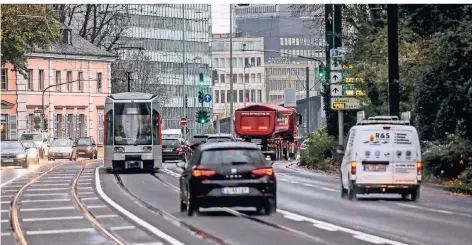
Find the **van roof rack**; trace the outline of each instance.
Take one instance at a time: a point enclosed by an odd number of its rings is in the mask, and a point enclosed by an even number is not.
[[[410,111],[401,113],[401,115],[399,119],[398,116],[380,116],[368,117],[367,121],[365,118],[365,113],[364,111],[360,111],[358,112],[357,113],[357,121],[356,125],[373,125],[377,124],[406,125],[410,125],[411,112]]]

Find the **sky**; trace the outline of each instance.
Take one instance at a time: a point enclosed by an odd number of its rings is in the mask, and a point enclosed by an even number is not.
[[[213,26],[212,33],[229,33],[229,23],[230,25],[229,18],[229,4],[211,4],[212,16],[212,24]]]

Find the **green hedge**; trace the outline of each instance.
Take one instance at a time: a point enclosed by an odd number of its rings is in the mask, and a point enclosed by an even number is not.
[[[307,145],[307,149],[301,153],[300,158],[300,165],[305,166],[311,168],[322,170],[327,170],[331,168],[331,164],[334,150],[336,144],[335,137],[328,135],[328,131],[326,127],[324,127],[319,130],[309,135],[309,140]]]

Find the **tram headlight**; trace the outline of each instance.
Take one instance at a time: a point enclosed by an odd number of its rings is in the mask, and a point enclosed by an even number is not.
[[[114,150],[115,153],[123,153],[124,152],[124,148],[122,147],[115,147]]]
[[[148,146],[144,146],[146,147],[143,147],[143,151],[146,152],[151,152],[152,151],[152,147]]]

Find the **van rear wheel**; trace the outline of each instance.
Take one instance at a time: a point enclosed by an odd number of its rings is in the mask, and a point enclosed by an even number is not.
[[[348,196],[349,200],[356,200],[357,198],[358,189],[351,181],[348,192]]]
[[[420,196],[420,190],[418,187],[418,189],[412,192],[411,195],[411,201],[415,202]]]

